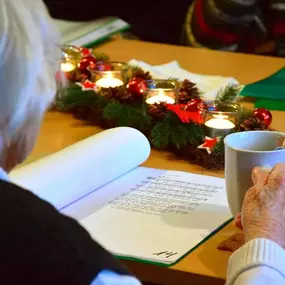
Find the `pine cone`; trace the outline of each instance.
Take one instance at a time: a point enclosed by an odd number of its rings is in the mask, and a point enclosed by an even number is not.
[[[195,83],[193,83],[190,81],[186,79],[182,82],[182,83],[179,94],[179,103],[182,104],[186,104],[192,99],[196,98],[200,98],[200,93]]]
[[[120,102],[129,102],[134,100],[134,96],[124,87],[118,87],[114,88],[109,88],[108,90],[108,94],[107,96]]]
[[[139,69],[135,71],[132,75],[132,77],[139,78],[141,78],[147,81],[147,80],[151,80],[152,78],[152,77],[149,72],[145,72],[143,69],[139,68]]]
[[[263,121],[256,117],[250,117],[242,122],[240,126],[242,130],[246,131],[257,130],[266,130],[267,128],[266,124]]]
[[[152,104],[148,106],[148,114],[155,118],[159,119],[165,116],[167,109],[166,104],[162,102],[163,103],[158,103]]]

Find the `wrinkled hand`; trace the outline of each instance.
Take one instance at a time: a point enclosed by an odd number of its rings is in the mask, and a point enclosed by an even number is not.
[[[285,248],[285,164],[277,164],[270,173],[258,167],[253,170],[252,175],[254,186],[249,189],[246,194],[243,205],[242,214],[238,214],[235,218],[235,225],[244,230],[246,242],[255,238],[266,238],[275,242],[284,248]]]

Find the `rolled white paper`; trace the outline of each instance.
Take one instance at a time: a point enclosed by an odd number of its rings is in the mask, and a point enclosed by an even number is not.
[[[13,182],[31,191],[38,196],[54,205],[58,210],[90,193],[102,186],[124,174],[146,161],[150,154],[150,145],[146,137],[140,132],[135,129],[126,127],[121,127],[108,130],[95,135],[68,147],[43,159],[39,160],[13,171],[10,176]]]

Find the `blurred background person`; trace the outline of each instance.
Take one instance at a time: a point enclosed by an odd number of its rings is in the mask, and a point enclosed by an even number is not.
[[[182,0],[171,2],[167,2],[159,0],[146,0],[142,3],[135,3],[129,0],[106,2],[102,1],[84,0],[84,6],[75,1],[63,0],[44,0],[54,18],[73,21],[87,21],[108,16],[116,16],[126,21],[132,25],[132,32],[142,40],[172,44],[214,49],[279,56],[285,56],[285,0],[248,0],[244,1],[238,0]]]
[[[187,45],[198,47],[242,52],[247,53],[254,53],[268,55],[285,56],[285,0],[195,0],[195,2],[191,5],[186,18],[185,24],[183,41]]]

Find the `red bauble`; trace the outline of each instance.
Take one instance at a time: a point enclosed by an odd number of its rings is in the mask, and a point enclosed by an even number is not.
[[[96,66],[96,70],[101,71],[111,71],[112,69],[112,67],[110,63],[106,62],[99,61],[101,62],[97,62]]]
[[[92,50],[88,48],[82,47],[79,49],[83,57],[84,55],[84,57],[87,56],[91,55],[91,52]]]
[[[91,69],[95,69],[96,67],[96,58],[91,55],[89,55],[84,57],[83,57],[78,64],[78,68],[81,72],[85,72],[88,71],[89,67]]]
[[[199,110],[198,106],[202,103],[202,100],[201,99],[197,97],[198,98],[191,99],[187,104],[185,108],[186,111],[195,112]]]
[[[144,79],[140,78],[132,78],[129,82],[127,86],[128,89],[130,93],[134,95],[139,96],[143,95],[147,89],[147,85]]]
[[[269,127],[271,125],[272,119],[272,115],[270,111],[268,109],[264,108],[256,108],[255,110],[254,108],[252,115],[253,113],[253,116],[258,118],[263,122],[264,122],[267,127]]]

